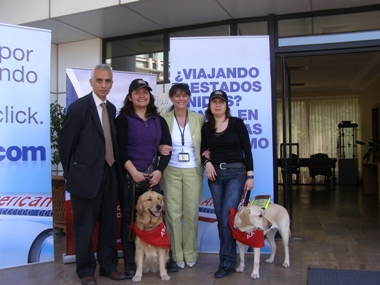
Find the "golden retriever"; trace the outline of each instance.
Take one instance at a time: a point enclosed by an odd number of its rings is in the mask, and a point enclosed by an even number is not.
[[[273,263],[275,256],[277,247],[274,238],[277,231],[280,232],[284,246],[285,256],[284,262],[282,266],[286,268],[290,267],[289,256],[289,248],[288,243],[290,236],[290,219],[287,210],[283,207],[277,204],[269,204],[267,209],[265,211],[256,205],[251,205],[243,207],[239,210],[235,217],[234,222],[235,227],[240,231],[245,232],[250,232],[255,229],[262,229],[271,247],[271,256],[264,262],[269,263]],[[260,276],[259,274],[260,254],[260,248],[254,248],[254,261],[253,270],[250,277],[257,280]],[[244,253],[245,249],[245,245],[237,241],[240,253],[240,263],[236,270],[238,272],[243,272],[245,264]]]
[[[167,273],[166,264],[169,258],[169,251],[170,245],[165,226],[163,224],[162,212],[164,209],[164,200],[162,195],[154,191],[147,191],[138,198],[136,207],[137,213],[135,227],[134,226],[136,234],[135,239],[136,250],[135,253],[136,273],[132,280],[134,282],[139,282],[142,278],[142,272],[157,272],[159,268],[161,279],[164,281],[171,280]],[[159,247],[147,243],[142,239],[147,240],[141,235],[143,234],[150,239],[149,235],[156,232],[158,234],[153,236],[157,239],[167,237],[165,247]]]

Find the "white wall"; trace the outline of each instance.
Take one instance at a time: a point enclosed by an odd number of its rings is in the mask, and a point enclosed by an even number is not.
[[[0,0],[0,22],[16,25],[31,22],[49,19],[61,16],[83,12],[127,3],[132,1],[130,0],[53,0]],[[102,48],[102,41],[99,37],[95,39],[87,40],[62,44],[51,44],[51,62],[50,95],[50,102],[58,101],[61,106],[66,106],[66,67],[92,68],[101,62]],[[168,96],[170,85],[166,84],[164,85],[158,85],[156,95],[157,103],[159,110],[165,113],[171,103]],[[61,170],[61,167],[52,166],[53,173],[56,173],[57,169]],[[1,13],[1,11],[7,11],[7,13]]]
[[[170,84],[161,84],[156,86],[156,94],[152,94],[156,96],[156,104],[158,108],[158,111],[162,114],[166,113],[171,104],[172,104],[169,98],[169,94]]]
[[[6,11],[6,13],[0,13],[0,22],[11,24],[20,24],[42,20],[49,19],[50,10],[49,5],[49,0],[0,0],[0,11]]]
[[[57,77],[58,71],[58,66],[57,68],[58,60],[58,45],[55,44],[51,44],[51,54],[50,73],[50,102],[54,102],[59,99],[58,98],[58,75]]]
[[[98,38],[89,40],[58,45],[58,70],[57,74],[58,78],[58,100],[61,105],[66,106],[66,67],[90,68],[91,69],[97,64],[101,63],[102,45],[102,40]]]
[[[62,0],[50,0],[51,4],[51,17],[57,17],[76,13],[103,8],[111,6],[118,5],[120,0]]]
[[[51,55],[51,92],[50,94],[51,102],[55,102],[57,100],[60,105],[66,106],[66,67],[71,67],[92,68],[101,62],[102,46],[102,42],[100,38],[96,39],[70,43],[57,45],[52,44]],[[52,172],[55,174],[62,174],[62,168],[60,164],[59,166],[52,166]]]
[[[0,22],[11,24],[20,24],[48,19],[77,13],[119,5],[119,0],[0,0]],[[1,13],[1,11],[7,11],[7,13]],[[130,1],[122,1],[126,3]]]

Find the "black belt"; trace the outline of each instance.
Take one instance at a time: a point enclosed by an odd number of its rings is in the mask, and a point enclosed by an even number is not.
[[[214,165],[214,167],[222,169],[222,170],[227,169],[237,168],[240,169],[246,169],[246,165],[245,167],[244,163],[240,162],[241,163],[221,163],[218,165]]]

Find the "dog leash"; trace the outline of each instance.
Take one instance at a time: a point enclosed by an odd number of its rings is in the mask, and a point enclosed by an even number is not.
[[[245,197],[243,206],[247,206],[249,201],[251,190],[249,190],[246,192],[246,196]]]
[[[135,218],[135,191],[136,185],[135,187],[135,183],[132,179],[132,185],[133,183],[132,189],[133,193],[132,194],[132,206],[131,219],[128,234],[128,239],[130,242],[134,241],[135,235],[135,233],[133,229],[133,225]]]
[[[128,235],[128,239],[130,242],[134,241],[135,237],[135,232],[133,228],[133,226],[135,219],[135,210],[136,202],[138,201],[135,201],[136,189],[136,184],[132,179],[132,185],[133,183],[132,189],[133,193],[132,194],[132,210],[131,219],[129,227]],[[148,191],[152,190],[151,189],[150,186]]]

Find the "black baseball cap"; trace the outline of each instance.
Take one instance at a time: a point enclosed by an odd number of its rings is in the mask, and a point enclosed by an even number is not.
[[[145,87],[152,91],[151,87],[149,86],[148,82],[142,79],[134,79],[130,84],[129,89],[129,93],[132,93],[132,91],[137,90],[143,87]]]
[[[228,102],[228,98],[226,93],[224,91],[220,90],[216,90],[214,91],[210,94],[209,101],[210,101],[215,98],[218,97],[222,99],[226,102]]]

